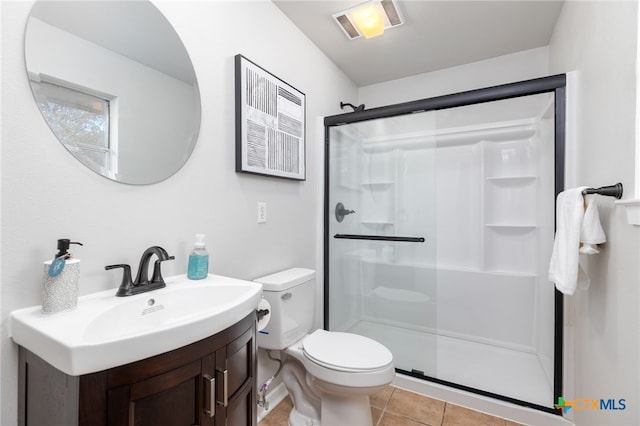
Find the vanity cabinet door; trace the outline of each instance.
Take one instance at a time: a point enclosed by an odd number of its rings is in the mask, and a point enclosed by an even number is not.
[[[130,425],[137,426],[255,426],[257,421],[255,378],[257,366],[255,332],[255,317],[249,316],[242,321],[217,335],[169,353],[110,370],[108,374],[108,426]]]
[[[186,426],[200,425],[200,412],[202,388],[201,371],[201,361],[198,360],[180,367],[136,383],[108,390],[108,425],[157,426],[159,425]]]
[[[256,350],[255,331],[252,327],[239,337],[216,352],[217,393],[219,406],[218,411],[222,411],[216,420],[216,426],[246,426],[251,425],[255,426],[257,421],[256,404],[255,374],[256,370]]]

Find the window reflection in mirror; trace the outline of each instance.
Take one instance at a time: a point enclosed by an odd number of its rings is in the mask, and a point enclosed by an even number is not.
[[[64,85],[42,81],[31,83],[38,106],[42,114],[50,125],[51,130],[73,155],[94,171],[114,178],[117,173],[117,157],[115,153],[116,141],[111,139],[110,128],[110,101],[97,95],[93,95]]]

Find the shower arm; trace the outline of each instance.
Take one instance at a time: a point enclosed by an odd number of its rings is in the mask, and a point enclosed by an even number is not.
[[[354,104],[344,102],[340,102],[340,108],[343,109],[347,106],[352,108],[354,112],[359,112],[364,110],[365,108],[365,104],[361,104],[357,106],[353,105]]]

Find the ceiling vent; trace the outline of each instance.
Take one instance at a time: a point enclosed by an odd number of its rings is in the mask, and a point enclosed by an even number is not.
[[[335,14],[332,16],[340,26],[349,39],[354,39],[363,36],[366,38],[374,37],[383,33],[385,29],[395,27],[403,24],[404,22],[396,3],[395,0],[371,0],[357,6]]]

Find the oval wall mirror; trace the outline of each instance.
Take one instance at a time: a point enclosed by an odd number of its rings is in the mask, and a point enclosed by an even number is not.
[[[128,184],[150,184],[164,180],[179,170],[189,158],[196,142],[200,126],[200,95],[195,73],[189,56],[177,33],[158,9],[148,1],[39,1],[35,3],[28,19],[25,37],[25,59],[30,84],[40,111],[55,135],[73,156],[86,166],[109,179]]]

